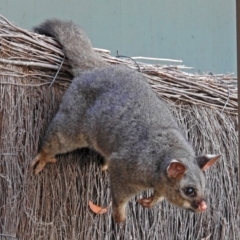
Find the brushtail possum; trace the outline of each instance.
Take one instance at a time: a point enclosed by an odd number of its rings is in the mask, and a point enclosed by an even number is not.
[[[53,19],[46,21],[33,30],[38,33],[54,37],[61,45],[63,50],[71,65],[74,79],[64,95],[58,111],[49,126],[39,152],[31,164],[35,169],[36,175],[45,167],[46,163],[56,163],[56,155],[72,151],[78,148],[89,147],[94,149],[104,157],[105,161],[103,166],[104,170],[108,169],[110,176],[110,181],[113,209],[113,217],[116,222],[123,222],[126,218],[126,205],[133,196],[146,189],[154,189],[152,197],[139,199],[139,203],[145,207],[150,207],[165,198],[176,206],[197,212],[203,212],[208,208],[204,196],[205,182],[203,172],[219,159],[220,155],[210,155],[196,156],[192,147],[187,141],[178,125],[176,120],[165,102],[160,99],[153,91],[142,74],[125,66],[114,65],[110,66],[96,53],[92,49],[92,44],[82,29],[73,23]]]

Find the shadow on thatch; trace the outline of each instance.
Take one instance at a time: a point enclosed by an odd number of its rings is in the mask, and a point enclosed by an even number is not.
[[[213,168],[206,173],[207,181],[207,197],[209,204],[209,209],[206,213],[199,215],[180,210],[164,202],[151,209],[143,209],[134,198],[129,204],[127,221],[125,225],[115,225],[111,216],[111,209],[106,215],[96,215],[89,210],[88,205],[89,199],[100,206],[107,206],[111,200],[108,173],[102,173],[99,167],[101,159],[97,154],[86,149],[69,154],[60,156],[57,164],[47,166],[39,176],[34,176],[28,164],[37,153],[39,142],[43,136],[47,126],[57,109],[64,91],[70,83],[72,78],[67,61],[62,64],[61,71],[56,75],[57,71],[63,60],[63,54],[58,44],[52,39],[25,31],[14,26],[3,18],[0,22],[0,239],[102,239],[182,239],[230,239],[239,239],[239,210],[237,190],[238,181],[237,172],[237,147],[238,143],[237,130],[237,101],[236,80],[230,76],[193,75],[182,72],[179,67],[146,65],[139,62],[139,66],[153,88],[161,97],[167,100],[189,140],[195,148],[197,153],[221,153],[223,157]],[[124,64],[137,69],[133,62],[112,57],[106,51],[98,50],[105,60],[114,64]],[[49,86],[54,79],[53,85]]]

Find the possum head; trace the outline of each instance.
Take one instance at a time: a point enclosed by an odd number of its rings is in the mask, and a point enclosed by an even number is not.
[[[220,157],[220,155],[205,155],[196,158],[196,163],[189,165],[184,164],[185,161],[177,160],[172,160],[166,169],[169,186],[165,191],[165,196],[168,201],[177,206],[183,208],[196,212],[202,212],[206,211],[207,207],[206,201],[204,197],[205,184],[205,180],[203,172],[214,164]]]

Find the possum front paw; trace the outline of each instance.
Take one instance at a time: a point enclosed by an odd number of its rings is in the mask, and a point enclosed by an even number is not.
[[[157,202],[161,202],[164,198],[161,193],[155,191],[153,195],[147,198],[142,198],[137,200],[139,204],[140,204],[144,207],[150,208],[154,206]]]
[[[51,156],[42,150],[41,150],[37,156],[31,161],[31,167],[34,167],[36,164],[36,167],[34,171],[35,175],[36,175],[43,170],[43,169],[47,163],[55,163],[57,162],[56,158]]]
[[[138,203],[142,205],[144,207],[145,207],[149,208],[153,206],[153,196],[150,196],[152,197],[138,199]]]
[[[122,202],[124,203],[113,203],[113,218],[116,223],[118,223],[125,222],[126,218],[126,202]]]
[[[113,214],[113,218],[116,223],[121,223],[126,221],[126,217],[125,212],[118,211],[114,211]]]

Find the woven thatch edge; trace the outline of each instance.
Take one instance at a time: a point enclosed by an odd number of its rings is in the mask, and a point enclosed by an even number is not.
[[[237,94],[237,79],[231,75],[226,75],[222,74],[216,75],[204,74],[202,75],[189,73],[184,71],[187,67],[179,65],[158,65],[142,63],[132,59],[126,58],[122,58],[111,56],[108,50],[100,49],[95,49],[102,57],[106,62],[113,64],[122,64],[142,72],[159,96],[171,102],[175,103],[180,100],[186,103],[205,106],[234,114],[237,114],[238,99]],[[21,29],[10,23],[7,19],[0,15],[0,40],[3,47],[10,50],[18,49],[19,57],[16,59],[12,59],[12,55],[0,58],[0,63],[8,65],[26,66],[34,68],[41,68],[46,70],[53,70],[57,71],[56,76],[63,71],[70,72],[70,67],[67,60],[64,60],[64,55],[60,46],[54,39]],[[51,82],[65,88],[69,87],[70,81],[65,79],[63,80],[53,78]],[[29,61],[29,53],[33,57]],[[44,80],[49,84],[49,78]]]

